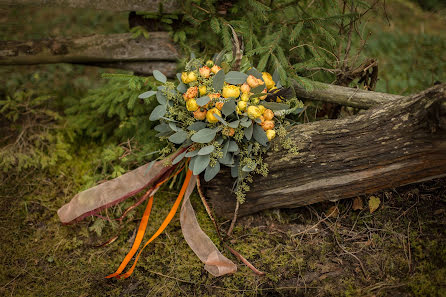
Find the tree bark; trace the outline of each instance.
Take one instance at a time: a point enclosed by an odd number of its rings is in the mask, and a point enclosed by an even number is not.
[[[179,56],[178,50],[171,40],[167,32],[151,32],[148,39],[141,37],[134,39],[129,33],[106,35],[95,35],[71,39],[61,39],[30,41],[0,41],[0,65],[14,65],[37,64],[60,63],[80,63],[84,64],[93,63],[120,62],[151,61],[175,61]]]
[[[162,61],[156,62],[146,62],[140,61],[142,62],[125,62],[103,63],[98,63],[88,64],[91,66],[95,66],[107,68],[113,68],[122,69],[134,72],[137,75],[142,75],[147,76],[152,75],[154,70],[158,70],[168,77],[172,78],[176,76],[177,70],[177,63],[173,62],[166,62]]]
[[[403,98],[403,96],[364,90],[321,83],[317,82],[314,82],[315,89],[308,91],[301,87],[295,85],[295,91],[298,98],[301,99],[314,100],[335,103],[342,105],[365,109],[386,103],[390,101]]]
[[[20,5],[44,7],[59,7],[82,8],[116,11],[136,11],[157,12],[161,10],[166,13],[174,13],[180,11],[181,6],[177,0],[100,0],[0,0],[0,5]]]
[[[256,176],[244,203],[239,207],[239,215],[245,215],[271,208],[292,208],[328,200],[334,200],[372,193],[384,189],[446,176],[446,84],[442,84],[415,95],[394,100],[356,116],[335,120],[327,120],[294,126],[288,134],[300,152],[296,155],[290,155],[285,151],[269,151],[265,159],[269,166],[270,171],[267,177]],[[234,182],[227,170],[223,170],[212,182],[204,184],[204,189],[217,214],[224,217],[232,217],[236,201],[230,190]]]

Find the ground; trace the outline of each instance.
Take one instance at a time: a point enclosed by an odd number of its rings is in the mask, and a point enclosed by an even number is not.
[[[2,238],[0,245],[0,295],[7,296],[308,296],[446,296],[446,178],[393,189],[357,198],[355,205],[353,199],[323,203],[296,209],[266,211],[239,219],[228,243],[267,275],[258,277],[223,248],[197,195],[192,199],[201,226],[224,254],[238,264],[238,271],[234,275],[216,278],[209,275],[183,239],[177,216],[161,236],[145,250],[132,277],[123,281],[110,280],[103,277],[115,271],[130,247],[144,207],[138,207],[121,226],[90,217],[77,225],[62,226],[55,212],[78,191],[86,188],[101,156],[100,145],[93,142],[87,142],[76,149],[71,159],[62,161],[56,166],[37,169],[28,168],[18,172],[13,169],[0,173],[0,227]],[[385,17],[380,18],[382,32],[371,39],[370,55],[379,55],[382,74],[378,90],[401,94],[418,91],[429,86],[437,77],[427,77],[423,71],[441,72],[441,57],[431,57],[431,47],[441,53],[439,46],[444,44],[445,20],[430,12],[424,12],[405,1],[393,1],[387,9],[392,26],[387,26]],[[126,31],[126,14],[87,12],[82,10],[22,9],[1,10],[1,39],[19,39],[120,32]],[[69,96],[80,96],[88,89],[102,84],[99,75],[104,69],[67,65],[2,67],[0,75],[7,78],[5,88],[14,88],[18,85],[28,88],[52,89],[55,100]],[[176,190],[167,188],[156,195],[148,230],[151,235],[161,223],[173,202]],[[375,211],[370,211],[369,200],[381,202]],[[220,227],[227,230],[230,222],[219,220]],[[110,210],[111,215],[117,215],[121,210],[119,206]],[[400,46],[405,47],[406,55],[398,56]],[[404,18],[405,13],[412,15],[410,25]],[[109,244],[102,244],[115,236],[117,240]],[[423,47],[414,46],[413,42],[423,42]],[[415,73],[408,80],[407,73]]]

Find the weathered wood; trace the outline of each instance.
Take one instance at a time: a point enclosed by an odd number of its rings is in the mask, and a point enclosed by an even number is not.
[[[175,77],[177,68],[177,63],[173,62],[165,62],[161,61],[159,62],[125,62],[103,63],[99,63],[89,64],[89,65],[107,68],[113,68],[122,69],[134,72],[134,74],[147,76],[152,75],[154,70],[158,70],[168,77]]]
[[[48,64],[49,63],[88,63],[149,61],[174,61],[179,57],[178,50],[171,40],[167,32],[151,32],[148,39],[141,37],[134,39],[130,33],[106,35],[94,35],[72,39],[59,39],[32,41],[0,41],[0,65]]]
[[[86,8],[102,10],[117,11],[137,11],[158,12],[162,6],[162,11],[168,13],[172,13],[180,11],[180,3],[176,0],[0,0],[0,5],[20,5],[44,7],[59,7],[82,8]]]
[[[315,87],[312,91],[306,91],[303,87],[296,86],[295,89],[296,94],[299,99],[304,99],[336,103],[341,105],[367,109],[374,106],[384,104],[390,101],[403,98],[403,96],[364,90],[321,83],[317,82],[313,82]]]
[[[267,177],[256,176],[244,204],[240,205],[239,214],[244,215],[271,208],[292,208],[328,200],[342,199],[439,177],[446,176],[446,84],[442,84],[415,95],[398,99],[367,111],[359,115],[337,120],[328,120],[299,125],[292,128],[289,133],[299,151],[299,155],[290,155],[283,151],[269,152],[266,158],[270,171]],[[235,197],[229,193],[234,181],[226,169],[210,182],[204,185],[206,194],[218,215],[228,217],[232,216],[235,205]]]

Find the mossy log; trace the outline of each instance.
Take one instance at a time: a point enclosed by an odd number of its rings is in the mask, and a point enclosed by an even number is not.
[[[59,7],[82,8],[115,11],[136,11],[157,12],[161,10],[165,13],[171,13],[180,12],[180,6],[178,0],[99,0],[23,0],[0,0],[0,5],[21,5],[26,6],[49,7]]]
[[[27,41],[0,41],[0,65],[22,65],[37,64],[60,63],[74,63],[87,64],[91,63],[130,62],[152,62],[154,61],[175,62],[179,56],[178,50],[171,40],[167,32],[150,32],[148,40],[141,36],[137,38],[132,38],[132,34],[128,33],[105,35],[93,35],[84,37],[69,39],[58,39]]]
[[[415,95],[397,99],[368,110],[361,114],[343,119],[327,120],[294,126],[288,134],[300,152],[296,155],[291,155],[283,151],[268,153],[265,160],[269,165],[269,173],[267,177],[256,176],[244,203],[239,207],[239,215],[246,215],[270,208],[293,208],[323,201],[343,199],[376,192],[380,190],[441,177],[446,175],[446,84],[439,85]],[[235,196],[230,192],[234,182],[228,170],[224,170],[210,182],[202,185],[217,214],[224,217],[232,217],[236,203]]]

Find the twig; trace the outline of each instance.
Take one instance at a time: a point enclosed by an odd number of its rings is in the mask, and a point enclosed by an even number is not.
[[[238,214],[238,212],[240,204],[238,200],[236,202],[236,206],[234,212],[234,214],[231,224],[227,233],[228,236],[231,236],[233,229],[234,229]]]

